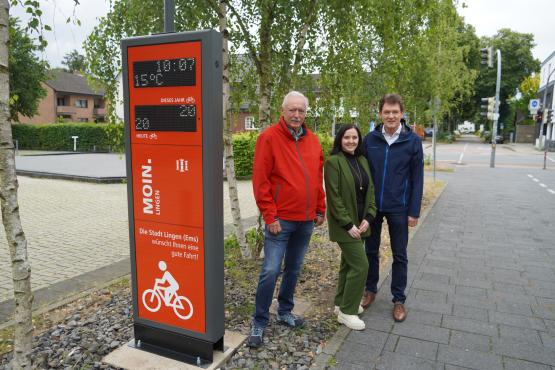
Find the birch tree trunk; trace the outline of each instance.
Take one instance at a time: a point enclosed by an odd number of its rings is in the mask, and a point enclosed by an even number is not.
[[[232,127],[233,123],[230,104],[229,105],[230,93],[229,68],[229,31],[227,25],[227,7],[226,0],[221,0],[219,6],[219,10],[218,14],[220,23],[219,27],[223,37],[223,53],[222,57],[223,65],[223,109],[224,115],[223,119],[224,125],[224,149],[226,173],[231,210],[235,232],[240,248],[243,259],[251,258],[251,252],[247,244],[243,225],[238,197],[238,192],[234,166],[234,161],[232,139]]]
[[[13,369],[31,369],[31,362],[30,355],[32,347],[32,315],[31,268],[27,254],[27,242],[21,225],[17,195],[18,184],[16,175],[14,150],[11,127],[9,120],[9,69],[8,58],[9,28],[8,24],[9,0],[0,0],[0,196],[2,219],[9,248],[12,267],[12,273],[15,307],[14,317],[15,323]]]

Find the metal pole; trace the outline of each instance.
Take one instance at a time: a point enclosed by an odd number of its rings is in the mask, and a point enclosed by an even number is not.
[[[164,5],[164,32],[167,33],[171,33],[175,32],[174,27],[174,26],[175,5],[173,0],[165,0]]]
[[[435,183],[436,179],[436,144],[437,122],[437,115],[439,108],[439,98],[435,97],[437,98],[434,98],[434,109],[433,130],[432,140],[433,154],[433,180]]]
[[[500,93],[501,73],[501,52],[498,48],[496,51],[497,55],[497,76],[496,85],[495,104],[493,124],[492,131],[492,146],[490,162],[490,167],[493,168],[495,167],[495,157],[496,143],[497,129],[499,114],[499,108],[500,102],[499,97]]]
[[[540,133],[543,132],[544,125],[546,126],[548,125],[547,120],[547,104],[546,99],[549,82],[551,76],[555,70],[555,69],[549,73],[547,79],[546,85],[545,86],[542,104],[543,104],[542,115],[542,124]],[[547,139],[548,133],[546,129],[546,133],[544,143],[544,156],[543,169],[546,170],[547,157],[548,145]]]

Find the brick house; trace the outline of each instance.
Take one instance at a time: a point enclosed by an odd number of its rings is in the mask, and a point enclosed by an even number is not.
[[[46,90],[47,94],[39,104],[37,114],[31,118],[19,115],[19,122],[35,124],[53,123],[62,120],[69,122],[103,122],[105,118],[105,108],[104,91],[101,89],[94,90],[89,84],[86,77],[76,74],[69,73],[61,70],[53,70],[51,79],[43,83],[43,88]]]

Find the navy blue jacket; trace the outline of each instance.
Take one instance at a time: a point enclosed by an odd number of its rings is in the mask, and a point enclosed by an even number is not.
[[[389,146],[382,133],[382,125],[379,125],[363,139],[363,150],[369,164],[374,185],[376,205],[378,211],[385,213],[405,213],[409,216],[417,218],[419,217],[423,192],[423,171],[424,165],[423,158],[422,141],[408,126],[403,125],[398,139]]]

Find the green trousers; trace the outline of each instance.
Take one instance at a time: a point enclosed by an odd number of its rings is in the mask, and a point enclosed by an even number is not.
[[[339,306],[341,311],[345,314],[354,315],[358,314],[358,309],[363,293],[368,271],[368,261],[365,254],[364,241],[360,240],[346,243],[342,242],[338,242],[342,252],[336,296],[334,301],[336,306]]]

